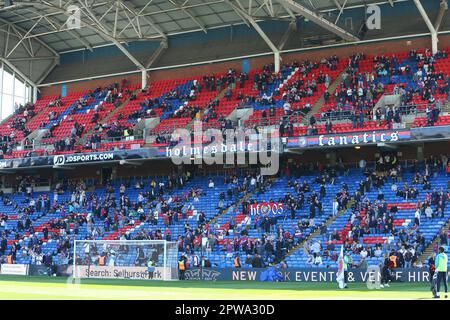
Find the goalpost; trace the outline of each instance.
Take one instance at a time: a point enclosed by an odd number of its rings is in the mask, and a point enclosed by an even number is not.
[[[74,240],[72,275],[74,279],[92,278],[103,279],[130,279],[153,280],[178,280],[178,250],[176,242],[170,242],[163,240]]]

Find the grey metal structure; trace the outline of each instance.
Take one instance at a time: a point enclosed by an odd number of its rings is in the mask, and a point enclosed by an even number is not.
[[[419,0],[282,0],[70,0],[66,1],[56,0],[22,1],[14,0],[12,6],[6,6],[0,1],[0,27],[1,59],[21,71],[33,85],[39,85],[59,62],[59,55],[64,52],[81,49],[92,51],[95,47],[110,45],[115,45],[136,68],[142,72],[142,85],[146,86],[146,71],[152,64],[169,46],[168,38],[175,35],[200,31],[206,33],[213,29],[243,24],[254,28],[274,55],[276,67],[279,68],[280,52],[286,40],[278,45],[274,43],[259,25],[261,21],[278,20],[291,22],[286,33],[292,31],[296,19],[305,19],[348,42],[359,42],[356,33],[345,29],[340,20],[342,13],[349,8],[364,7],[372,3],[396,5],[396,3],[407,1],[418,4]],[[137,59],[126,44],[136,41],[159,41],[160,45],[157,51],[151,54],[145,59]],[[430,29],[433,39],[437,38],[437,31],[447,8],[447,0],[442,0],[442,14],[432,23],[421,13]],[[338,16],[332,19],[327,13],[332,11]]]

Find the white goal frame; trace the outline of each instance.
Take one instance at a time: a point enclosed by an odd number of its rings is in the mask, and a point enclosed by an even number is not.
[[[72,279],[85,279],[89,278],[102,279],[113,279],[116,277],[81,277],[78,269],[82,267],[87,267],[89,271],[92,265],[77,265],[77,253],[81,252],[76,247],[81,243],[86,243],[99,245],[110,244],[114,245],[135,246],[156,245],[163,245],[164,250],[163,261],[163,265],[156,265],[155,269],[159,269],[157,273],[162,275],[155,280],[160,280],[169,281],[178,280],[178,250],[177,243],[173,241],[159,240],[74,240],[72,274]],[[141,268],[143,273],[145,268],[146,271],[148,267],[124,266],[94,266],[94,268],[98,268],[106,270],[109,268],[115,268],[114,272],[118,269],[126,270],[128,268]],[[176,250],[176,256],[174,260],[172,256],[172,261],[169,261],[168,249],[172,250]],[[122,278],[120,277],[116,279],[135,279],[133,278]],[[151,280],[147,278],[139,278],[143,280]]]

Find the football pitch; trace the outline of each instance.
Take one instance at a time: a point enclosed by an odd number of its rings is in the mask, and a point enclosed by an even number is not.
[[[312,283],[290,282],[283,283],[261,282],[165,281],[111,280],[84,279],[78,284],[71,284],[67,278],[8,276],[0,276],[0,299],[79,300],[91,299],[176,300],[238,300],[242,299],[261,300],[293,299],[297,300],[314,299],[323,299],[327,300],[334,299],[375,299],[379,300],[402,299],[431,299],[430,285],[426,283],[413,284],[409,283],[394,283],[388,288],[369,290],[365,284],[360,283],[351,284],[348,289],[339,290],[336,283]]]

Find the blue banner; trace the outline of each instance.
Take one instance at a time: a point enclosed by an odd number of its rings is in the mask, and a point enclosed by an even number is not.
[[[61,87],[61,97],[66,97],[67,95],[67,86],[66,84],[62,84]]]
[[[248,74],[250,69],[249,59],[248,61],[248,59],[244,59],[242,63],[242,71]]]

